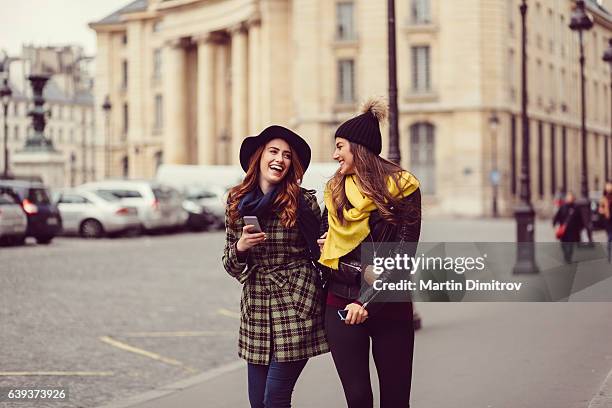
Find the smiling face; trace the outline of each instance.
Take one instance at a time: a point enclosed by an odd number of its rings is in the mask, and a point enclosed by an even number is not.
[[[260,160],[259,167],[260,172],[259,180],[261,188],[265,192],[269,186],[279,184],[287,174],[291,165],[292,159],[292,154],[289,144],[283,139],[278,138],[270,140],[265,146]]]
[[[348,140],[340,137],[336,137],[335,142],[335,149],[333,155],[333,159],[339,162],[340,166],[339,170],[340,174],[344,175],[355,174],[354,161],[354,157],[350,149],[350,145]]]

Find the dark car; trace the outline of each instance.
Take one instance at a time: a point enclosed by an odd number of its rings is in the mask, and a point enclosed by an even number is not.
[[[49,244],[56,235],[58,235],[62,228],[62,220],[58,208],[51,200],[48,188],[42,183],[37,181],[9,180],[4,179],[0,181],[0,187],[7,187],[12,189],[18,196],[22,207],[27,216],[27,225],[26,236],[34,237],[39,244]]]

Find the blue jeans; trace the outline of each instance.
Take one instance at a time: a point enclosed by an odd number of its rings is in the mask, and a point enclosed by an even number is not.
[[[251,408],[290,408],[293,389],[308,359],[291,362],[278,362],[273,360],[269,365],[248,364],[248,391]]]

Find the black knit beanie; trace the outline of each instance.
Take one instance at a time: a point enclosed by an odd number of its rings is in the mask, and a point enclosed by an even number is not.
[[[377,98],[370,98],[363,106],[359,115],[348,120],[341,124],[335,133],[335,137],[340,137],[361,145],[365,147],[376,155],[380,154],[382,150],[382,138],[380,130],[380,123],[386,119],[388,111],[388,106],[384,100]]]

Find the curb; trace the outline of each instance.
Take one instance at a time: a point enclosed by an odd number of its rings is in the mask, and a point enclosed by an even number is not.
[[[185,389],[205,382],[230,372],[246,367],[246,363],[242,360],[238,360],[233,362],[223,365],[186,379],[173,383],[136,395],[121,400],[110,402],[110,403],[98,406],[95,408],[128,408],[137,405],[181,391]]]
[[[602,384],[597,394],[593,397],[589,403],[588,408],[612,408],[612,370],[611,370]]]

